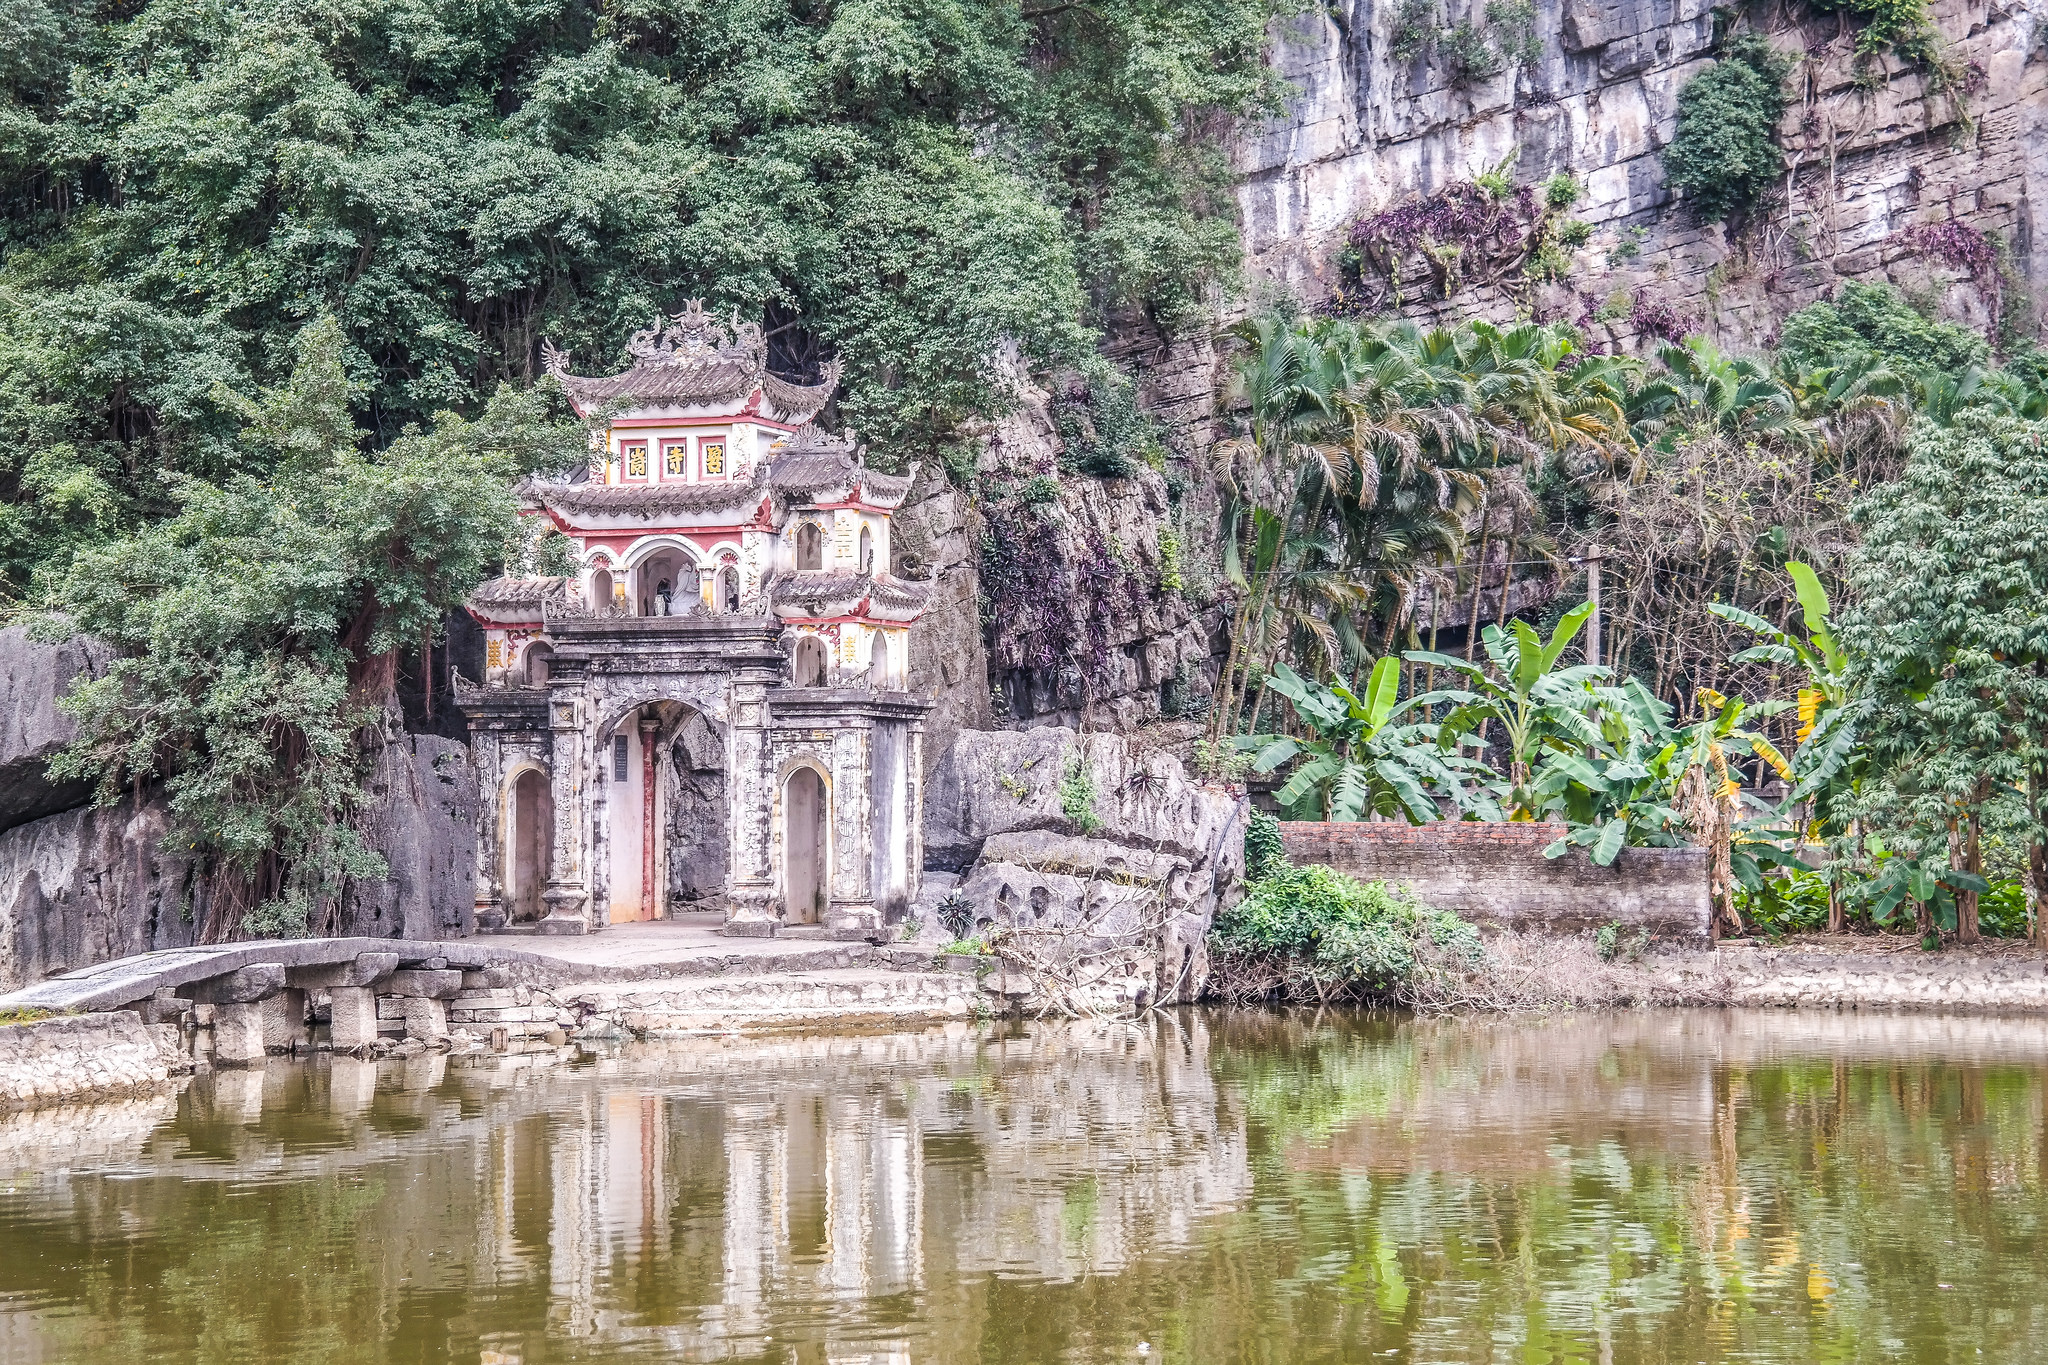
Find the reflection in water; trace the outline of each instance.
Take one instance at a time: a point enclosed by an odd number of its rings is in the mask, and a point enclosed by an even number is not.
[[[2043,1030],[2017,1021],[1702,1012],[1593,1016],[1536,1024],[1186,1013],[1146,1023],[638,1046],[569,1067],[332,1061],[202,1076],[175,1097],[0,1118],[0,1360],[752,1360],[788,1362],[1546,1360],[2010,1360],[2037,1357],[2043,1192]]]

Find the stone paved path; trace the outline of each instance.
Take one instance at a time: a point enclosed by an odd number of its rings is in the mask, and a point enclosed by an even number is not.
[[[667,920],[614,925],[588,936],[542,936],[525,930],[479,935],[472,941],[480,945],[497,945],[567,964],[584,977],[621,981],[685,975],[725,974],[755,976],[863,967],[921,970],[935,965],[932,950],[904,945],[875,945],[802,936],[803,930],[770,939],[722,936],[715,931],[723,918],[716,913],[686,915]]]

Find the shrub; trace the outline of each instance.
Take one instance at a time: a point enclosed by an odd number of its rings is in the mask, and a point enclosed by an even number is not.
[[[1250,812],[1244,837],[1245,875],[1249,882],[1258,882],[1289,867],[1284,850],[1279,820],[1271,813],[1254,809]]]
[[[1434,39],[1437,29],[1435,0],[1404,0],[1395,13],[1388,50],[1395,60],[1403,62],[1411,61]]]
[[[1748,35],[1731,43],[1722,60],[1690,81],[1679,94],[1676,134],[1662,156],[1669,183],[1682,190],[1703,220],[1719,220],[1750,207],[1775,181],[1782,169],[1782,156],[1774,137],[1787,102],[1784,86],[1791,62],[1759,35]]]
[[[1098,794],[1091,769],[1084,755],[1076,753],[1067,766],[1059,788],[1059,795],[1062,812],[1082,835],[1091,835],[1101,828],[1103,823],[1095,809],[1095,802]]]
[[[1559,172],[1544,182],[1543,191],[1545,203],[1553,212],[1562,212],[1571,208],[1577,203],[1584,189],[1570,172]]]
[[[1881,359],[1888,367],[1915,380],[1931,374],[1956,374],[1989,360],[1989,344],[1976,332],[1955,324],[1930,320],[1914,309],[1899,290],[1886,284],[1847,283],[1833,302],[1817,302],[1792,314],[1780,329],[1779,352],[1806,370],[1869,358]]]
[[[1284,866],[1253,883],[1245,899],[1218,918],[1213,934],[1214,949],[1225,959],[1221,985],[1226,993],[1324,999],[1347,995],[1362,998],[1397,996],[1426,958],[1476,964],[1484,957],[1475,928],[1451,913],[1430,910],[1405,890],[1378,882],[1362,883],[1323,865],[1298,868]]]

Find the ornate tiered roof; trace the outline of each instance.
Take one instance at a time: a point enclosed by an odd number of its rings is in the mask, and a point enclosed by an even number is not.
[[[569,356],[550,342],[543,342],[542,355],[547,372],[559,381],[579,410],[611,402],[716,406],[743,402],[758,390],[785,421],[804,422],[819,413],[836,389],[843,368],[837,357],[827,363],[820,383],[805,385],[773,375],[767,369],[767,343],[759,325],[732,319],[731,329],[705,311],[701,300],[690,300],[683,311],[633,334],[628,343],[631,368],[607,377],[581,377],[568,372]]]
[[[887,575],[866,575],[853,572],[817,570],[780,573],[773,581],[770,590],[771,605],[780,616],[800,618],[851,615],[866,610],[887,619],[913,619],[923,612],[931,591],[927,584],[906,582]]]
[[[516,492],[532,506],[540,507],[573,524],[581,517],[635,516],[648,520],[668,516],[747,511],[770,493],[786,502],[803,502],[834,491],[851,497],[857,488],[860,501],[891,511],[900,506],[911,486],[913,476],[884,474],[866,468],[863,449],[848,438],[804,426],[747,479],[688,483],[608,484],[527,479]]]

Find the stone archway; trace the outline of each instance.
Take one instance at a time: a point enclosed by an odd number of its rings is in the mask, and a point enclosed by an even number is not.
[[[507,803],[505,893],[506,916],[512,923],[535,922],[544,915],[546,908],[541,896],[550,867],[554,818],[552,793],[548,779],[536,768],[527,768],[514,779]]]
[[[600,901],[606,922],[621,923],[664,918],[677,911],[717,907],[725,887],[729,852],[724,728],[704,708],[659,695],[624,706],[601,732],[598,747],[602,895]]]
[[[826,682],[828,663],[825,643],[817,635],[799,636],[794,646],[792,662],[792,674],[794,685],[801,688],[823,687]]]
[[[792,924],[822,924],[828,901],[827,876],[829,849],[829,796],[820,775],[811,767],[799,767],[785,781],[783,805],[783,868],[785,921]]]

